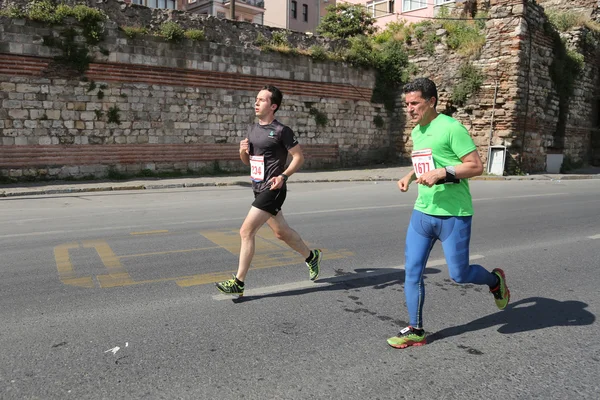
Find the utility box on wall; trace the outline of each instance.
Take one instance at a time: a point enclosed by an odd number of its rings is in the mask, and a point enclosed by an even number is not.
[[[506,152],[506,146],[500,145],[489,146],[488,153],[487,173],[491,175],[495,175],[502,176],[504,173],[505,162]]]

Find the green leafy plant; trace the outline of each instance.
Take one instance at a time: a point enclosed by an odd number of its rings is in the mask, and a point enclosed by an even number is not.
[[[319,127],[323,127],[327,126],[328,122],[328,119],[326,114],[313,107],[312,106],[309,110],[309,114],[313,116],[316,124]]]
[[[146,35],[150,32],[149,31],[146,27],[134,26],[121,26],[120,29],[124,32],[126,36],[130,38],[134,38]]]
[[[453,88],[451,100],[454,105],[460,106],[464,105],[469,96],[470,96],[479,90],[484,81],[485,77],[482,72],[471,64],[467,63],[462,65],[459,70],[459,83]]]
[[[55,22],[55,5],[48,0],[33,0],[27,4],[27,15],[28,19],[36,21],[49,22]]]
[[[373,120],[375,126],[380,129],[384,127],[384,120],[382,116],[378,114],[378,115],[375,116]]]
[[[167,21],[160,25],[158,34],[163,38],[169,41],[175,42],[179,41],[184,37],[185,31],[180,25],[173,21]]]
[[[103,116],[103,111],[99,110],[95,110],[96,119],[100,121]]]
[[[114,105],[115,106],[110,107],[107,113],[107,119],[109,123],[111,123],[120,124],[121,120],[120,119],[120,113],[119,115],[120,110],[118,106]]]
[[[289,46],[288,35],[286,31],[274,31],[272,35],[272,39],[270,44],[277,46]]]
[[[5,9],[0,10],[0,16],[15,19],[21,19],[25,17],[26,13],[22,11],[19,7],[15,5],[11,5]]]
[[[311,57],[316,60],[322,61],[327,59],[328,57],[326,50],[321,46],[319,45],[314,45],[310,47],[309,52]]]
[[[583,26],[588,20],[589,22],[589,17],[587,17],[583,14],[571,11],[561,11],[554,10],[546,12],[546,15],[551,25],[557,30],[561,32],[565,32],[569,31],[572,27]]]
[[[192,29],[185,31],[184,36],[185,34],[185,37],[191,40],[198,41],[204,41],[205,39],[205,34],[204,30],[196,29]]]
[[[317,28],[317,32],[322,35],[330,38],[339,39],[345,39],[359,35],[370,35],[376,32],[375,23],[375,19],[367,12],[365,8],[360,6],[342,2],[336,5],[327,6],[327,12]]]

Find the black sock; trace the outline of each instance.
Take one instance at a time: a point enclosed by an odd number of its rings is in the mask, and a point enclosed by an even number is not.
[[[493,274],[494,275],[496,279],[496,283],[492,286],[490,286],[491,291],[492,290],[498,288],[500,284],[500,278],[497,276],[499,275]]]
[[[306,258],[305,262],[307,262],[307,263],[312,261],[314,258],[314,253],[315,252],[311,251],[309,256],[310,257]]]
[[[413,327],[413,332],[418,335],[421,336],[424,334],[424,329],[418,329]]]
[[[235,281],[237,285],[242,286],[244,286],[244,282],[239,280],[236,276],[235,278]]]

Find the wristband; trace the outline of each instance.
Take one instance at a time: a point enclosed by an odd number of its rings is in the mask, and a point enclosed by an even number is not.
[[[287,182],[288,178],[288,176],[282,173],[282,174],[279,175],[283,178],[284,183],[285,182]]]

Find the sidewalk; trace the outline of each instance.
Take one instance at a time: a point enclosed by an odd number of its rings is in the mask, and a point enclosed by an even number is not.
[[[0,197],[7,197],[90,192],[128,190],[139,190],[215,186],[230,186],[235,185],[250,186],[250,178],[244,174],[234,176],[206,177],[158,178],[143,178],[120,181],[63,181],[32,183],[10,184],[0,185]],[[323,171],[299,171],[289,179],[289,184],[321,182],[379,181],[397,181],[409,172],[412,166],[371,168]],[[565,174],[537,174],[522,176],[479,176],[470,180],[547,180],[600,179],[600,167],[592,167]]]

